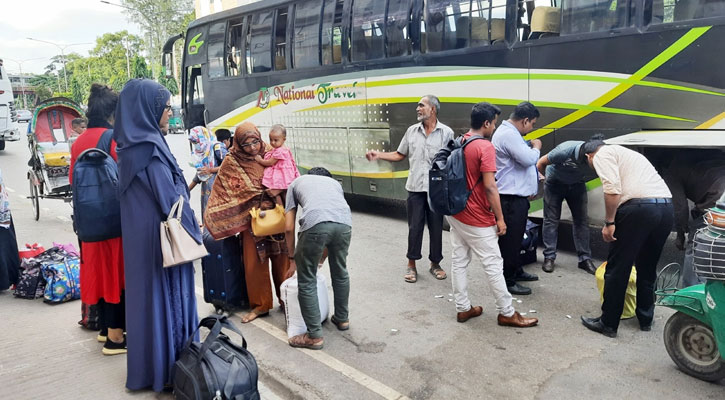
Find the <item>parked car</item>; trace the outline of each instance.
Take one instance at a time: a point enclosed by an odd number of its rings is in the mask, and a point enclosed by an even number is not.
[[[174,134],[180,133],[184,133],[184,127],[182,114],[180,106],[172,106],[172,115],[169,120],[169,133]]]
[[[21,122],[29,122],[32,118],[32,114],[30,111],[26,110],[18,110],[17,113],[18,121]]]

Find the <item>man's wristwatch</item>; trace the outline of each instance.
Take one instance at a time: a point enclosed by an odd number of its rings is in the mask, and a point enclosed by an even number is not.
[[[615,225],[615,222],[613,221],[605,221],[605,223],[604,223],[606,227]]]

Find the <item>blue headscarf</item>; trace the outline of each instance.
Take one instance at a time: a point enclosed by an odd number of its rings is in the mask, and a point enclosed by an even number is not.
[[[182,175],[175,158],[172,154],[159,126],[159,122],[165,110],[167,103],[171,96],[168,90],[156,82],[146,79],[134,79],[127,82],[120,94],[115,116],[114,138],[117,144],[117,151],[119,163],[119,182],[121,194],[125,191],[137,174],[143,170],[152,162],[153,158],[157,158],[169,167],[173,174]]]

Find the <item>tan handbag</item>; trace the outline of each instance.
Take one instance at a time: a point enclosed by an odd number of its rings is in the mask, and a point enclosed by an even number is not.
[[[190,262],[208,255],[205,245],[197,243],[182,225],[181,218],[184,202],[183,196],[179,195],[179,200],[172,207],[166,221],[162,221],[160,225],[160,238],[163,261],[163,267],[170,267],[181,264]]]
[[[270,236],[283,233],[285,232],[285,211],[283,206],[279,204],[276,204],[275,208],[268,210],[261,210],[263,193],[260,199],[260,208],[254,207],[250,210],[251,218],[251,226],[254,236],[259,237]]]

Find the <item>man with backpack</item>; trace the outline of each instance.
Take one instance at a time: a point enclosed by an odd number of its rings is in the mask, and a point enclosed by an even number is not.
[[[498,316],[498,324],[503,326],[530,327],[538,323],[537,318],[525,318],[515,311],[512,305],[512,297],[507,288],[503,273],[503,261],[498,245],[498,236],[505,235],[507,228],[502,211],[495,178],[496,168],[496,155],[494,147],[486,138],[491,138],[500,109],[489,103],[483,102],[474,105],[471,114],[471,129],[462,138],[466,183],[470,192],[463,211],[447,218],[450,225],[451,243],[453,248],[451,269],[453,292],[457,313],[457,321],[462,323],[482,314],[482,306],[472,306],[467,293],[467,268],[471,260],[471,253],[475,254],[481,261],[495,300]]]
[[[430,272],[436,279],[441,280],[446,278],[446,272],[439,266],[442,259],[442,241],[443,215],[432,211],[428,204],[428,173],[433,159],[437,152],[453,139],[453,131],[438,120],[440,105],[439,99],[432,95],[426,95],[419,100],[416,110],[418,123],[409,127],[395,152],[389,152],[369,151],[366,156],[369,161],[382,160],[397,162],[408,158],[410,166],[406,186],[408,192],[407,207],[409,233],[408,231],[407,269],[404,278],[406,282],[413,283],[417,281],[416,261],[422,258],[421,251],[424,227],[427,223],[429,233],[430,243],[429,259],[431,263]]]

